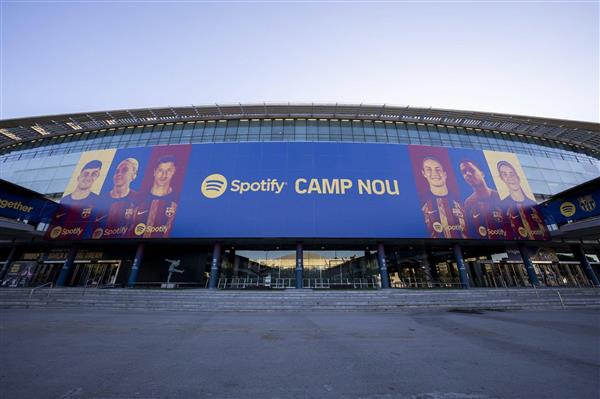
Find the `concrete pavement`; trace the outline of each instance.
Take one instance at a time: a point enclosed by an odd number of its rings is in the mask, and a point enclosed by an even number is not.
[[[539,398],[598,398],[600,390],[600,312],[596,310],[567,310],[470,312],[442,311],[394,313],[362,312],[333,313],[317,312],[282,313],[272,312],[240,313],[172,313],[145,311],[30,309],[1,311],[0,360],[0,394],[3,399],[22,398],[115,398],[401,398],[424,399]]]

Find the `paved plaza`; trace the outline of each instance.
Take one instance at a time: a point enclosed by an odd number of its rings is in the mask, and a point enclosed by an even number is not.
[[[290,313],[173,313],[133,311],[29,309],[25,310],[1,310],[0,381],[0,398],[112,399],[141,398],[398,398],[425,399],[538,398],[598,398],[600,387],[600,312],[593,310],[563,310],[487,312],[436,311],[405,313]]]

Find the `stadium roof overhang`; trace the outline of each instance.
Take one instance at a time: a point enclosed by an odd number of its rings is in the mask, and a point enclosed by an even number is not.
[[[600,154],[600,124],[596,123],[492,113],[426,108],[418,108],[381,105],[309,104],[255,104],[217,105],[209,106],[196,106],[132,109],[68,114],[0,120],[0,148],[41,138],[93,130],[135,125],[217,119],[262,118],[332,118],[386,120],[445,125],[478,129],[486,129],[566,143],[586,150],[594,154]]]

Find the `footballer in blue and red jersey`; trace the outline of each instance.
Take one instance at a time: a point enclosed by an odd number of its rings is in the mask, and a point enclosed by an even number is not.
[[[512,233],[508,219],[503,210],[498,192],[487,185],[482,169],[473,161],[469,160],[465,160],[460,163],[460,171],[466,183],[473,189],[473,193],[464,201],[464,209],[467,228],[469,238],[506,239],[511,239]]]
[[[99,196],[91,191],[92,186],[99,176],[102,166],[102,162],[98,160],[92,160],[84,165],[77,178],[77,183],[76,187],[72,193],[63,197],[46,234],[46,238],[65,240],[77,240],[90,237]]]
[[[506,161],[500,161],[497,165],[500,178],[506,185],[509,190],[509,196],[503,199],[501,204],[513,230],[513,239],[530,240],[545,240],[549,238],[548,232],[542,218],[536,208],[536,202],[527,196],[521,186],[520,178],[513,165]]]
[[[98,210],[95,217],[92,239],[110,239],[127,237],[129,232],[132,227],[134,219],[135,208],[138,201],[138,193],[130,187],[131,183],[136,179],[139,165],[138,161],[134,158],[126,158],[119,163],[115,170],[113,177],[113,186],[111,190],[100,196]]]
[[[158,159],[154,168],[152,185],[148,193],[139,197],[139,201],[136,207],[133,222],[133,229],[128,235],[134,237],[154,238],[161,237],[168,237],[172,229],[177,210],[178,191],[174,189],[172,184],[174,177],[177,172],[177,162],[174,156],[167,155]]]
[[[448,177],[447,173],[441,162],[437,159],[432,157],[425,157],[422,161],[422,168],[421,173],[429,185],[429,189],[421,194],[422,206],[422,211],[427,229],[431,238],[467,238],[467,229],[465,219],[464,211],[457,196],[450,192],[446,182]]]

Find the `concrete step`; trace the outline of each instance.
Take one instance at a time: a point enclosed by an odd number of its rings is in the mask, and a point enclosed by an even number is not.
[[[482,309],[565,308],[571,307],[600,308],[600,290],[591,288],[498,289],[444,290],[400,290],[356,291],[324,291],[302,290],[272,291],[224,291],[200,289],[182,291],[178,290],[102,289],[56,288],[51,290],[39,289],[31,296],[31,289],[0,289],[0,308],[61,308],[147,310],[220,312],[241,311],[294,311],[309,310],[332,311],[397,311],[417,309]]]

